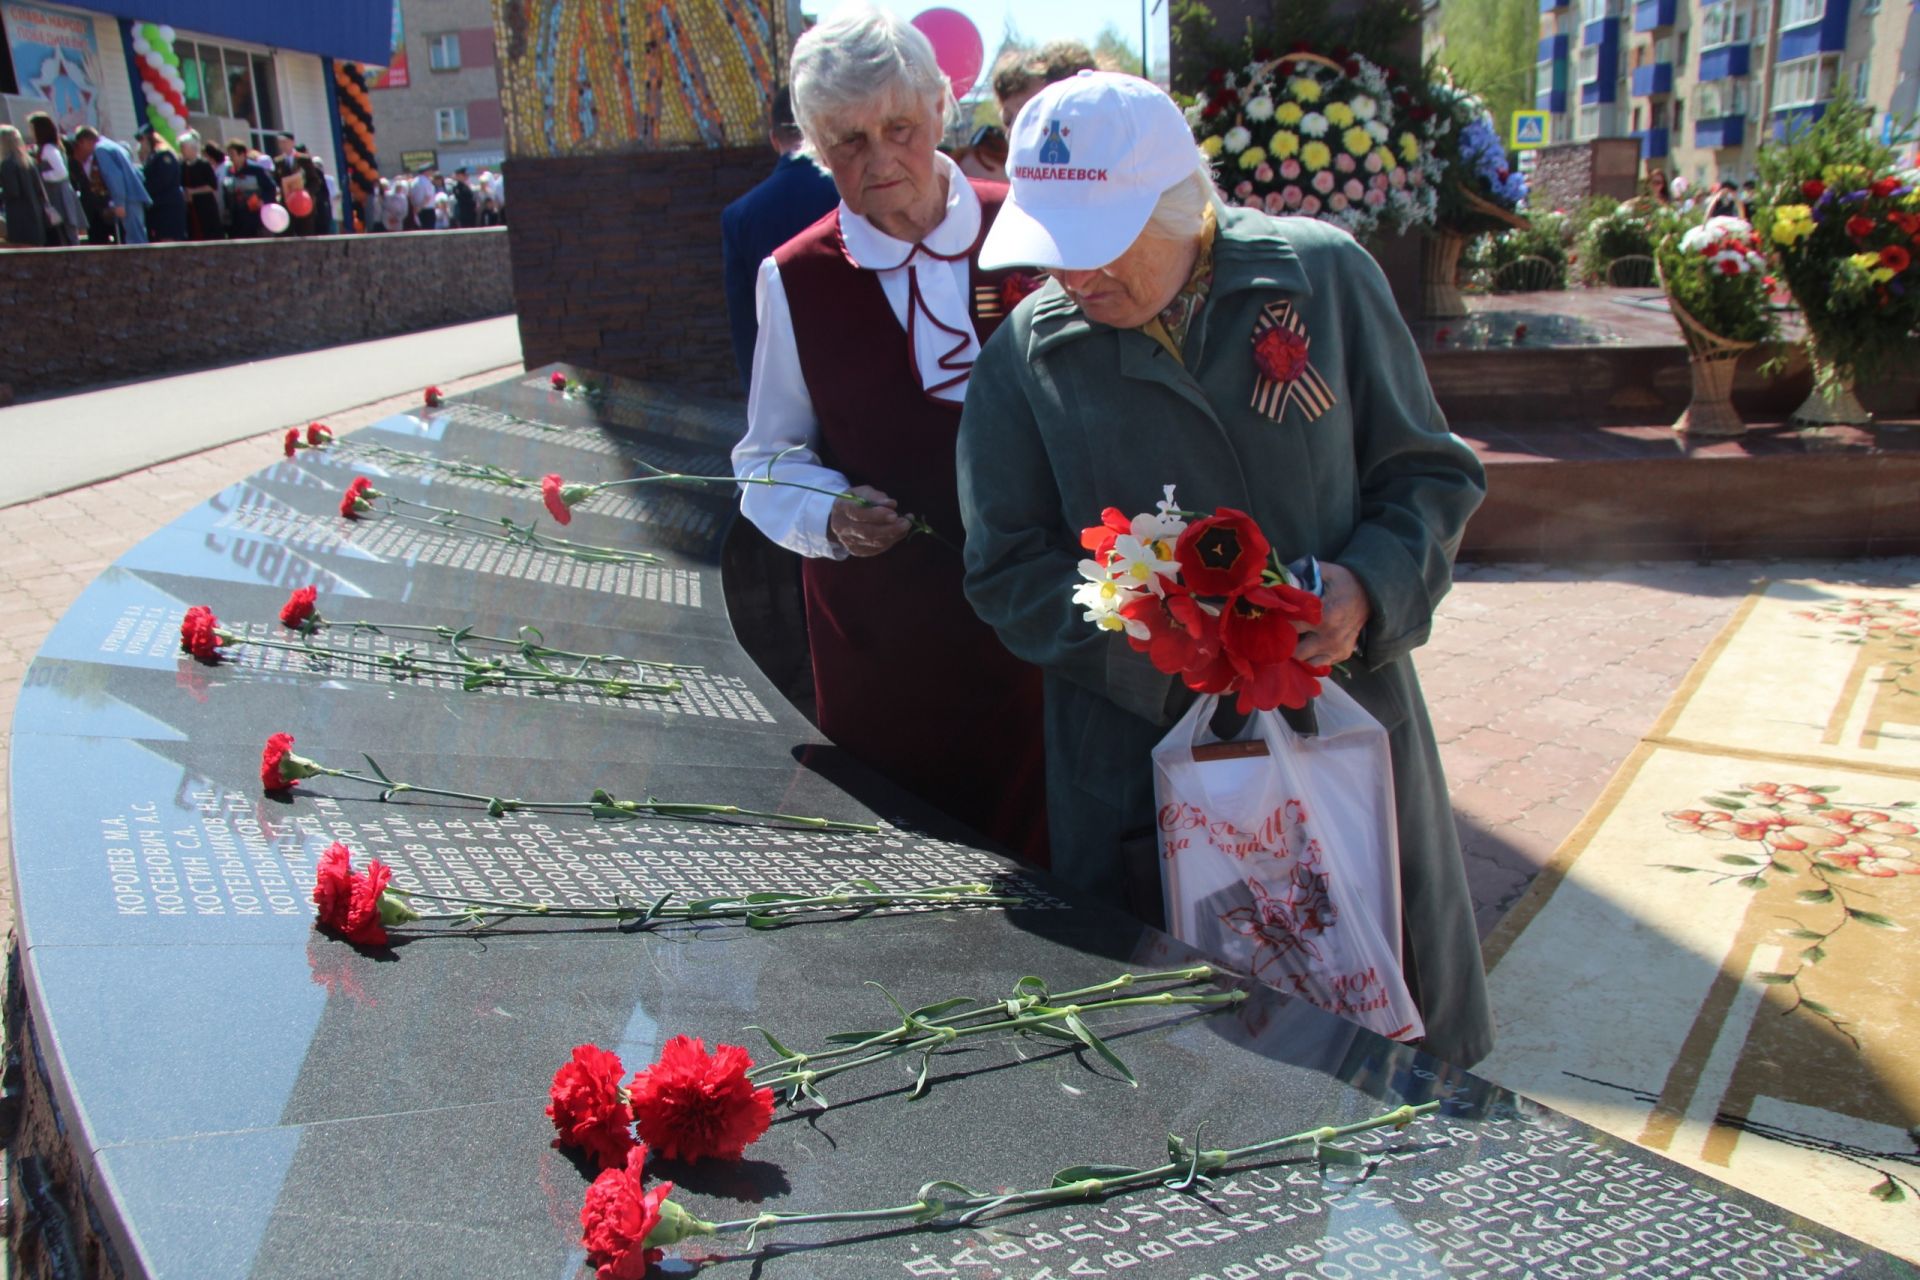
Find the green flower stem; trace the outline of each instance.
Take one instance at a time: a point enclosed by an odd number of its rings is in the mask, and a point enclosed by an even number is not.
[[[504,516],[493,522],[454,509],[383,493],[384,501],[437,513],[435,518],[420,517],[396,510],[389,512],[394,518],[490,540],[561,554],[590,563],[663,563],[662,558],[651,553],[582,543],[541,533],[530,523],[521,525]],[[454,522],[463,520],[483,525],[499,524],[505,531],[466,527]]]
[[[337,769],[311,762],[312,775],[339,778],[380,788],[382,801],[407,792],[474,801],[485,806],[492,817],[523,810],[588,812],[597,817],[736,817],[783,823],[813,830],[876,835],[881,829],[878,824],[845,822],[818,817],[749,809],[729,804],[620,800],[601,790],[589,801],[544,801],[489,795],[392,780],[369,758],[376,773],[372,776],[350,770]]]
[[[647,907],[550,907],[543,904],[442,895],[390,887],[386,892],[402,898],[468,907],[456,913],[408,913],[419,920],[476,920],[482,917],[595,919],[682,922],[738,918],[770,920],[776,917],[817,911],[868,910],[892,906],[992,906],[1020,904],[1023,898],[990,893],[988,884],[973,883],[894,892],[844,889],[823,894],[786,896],[776,901],[756,902],[747,900],[754,895],[697,899],[680,906],[673,904],[669,893]]]
[[[557,657],[610,665],[621,664],[671,671],[705,671],[705,666],[631,657],[615,654],[594,654],[547,646],[537,629],[523,626],[521,638],[498,637],[474,632],[467,628],[454,628],[441,624],[378,623],[368,620],[317,619],[316,628],[341,627],[378,634],[395,631],[415,632],[432,635],[456,647],[470,641],[494,645],[518,652],[527,657]]]
[[[1204,994],[1179,994],[1168,992],[1109,1000],[1082,1005],[1040,1006],[1026,1013],[966,1027],[942,1026],[918,1039],[893,1044],[866,1056],[821,1068],[808,1067],[771,1076],[753,1074],[754,1083],[775,1088],[804,1084],[810,1085],[837,1074],[912,1053],[933,1053],[957,1041],[982,1035],[1023,1031],[1031,1028],[1056,1026],[1083,1016],[1120,1008],[1186,1006],[1225,1006],[1245,1002],[1246,992],[1238,989]]]
[[[1044,1188],[1006,1194],[977,1194],[955,1183],[938,1179],[923,1185],[913,1202],[877,1209],[807,1213],[763,1213],[753,1217],[716,1223],[702,1221],[684,1213],[677,1215],[677,1237],[758,1234],[781,1227],[812,1224],[909,1220],[928,1225],[947,1219],[961,1226],[991,1211],[1079,1200],[1098,1201],[1121,1192],[1174,1181],[1183,1187],[1200,1173],[1217,1171],[1261,1155],[1303,1145],[1319,1150],[1323,1145],[1351,1135],[1387,1127],[1403,1128],[1440,1107],[1438,1100],[1402,1106],[1370,1119],[1337,1126],[1324,1126],[1233,1149],[1194,1150],[1172,1139],[1169,1146],[1182,1148],[1183,1156],[1149,1169],[1072,1179]],[[936,1194],[949,1190],[967,1193],[956,1196]]]
[[[679,692],[684,686],[677,680],[658,682],[622,677],[606,677],[505,666],[497,660],[464,659],[452,661],[406,651],[398,654],[379,654],[239,635],[220,629],[217,634],[230,646],[257,646],[297,653],[314,658],[370,666],[407,674],[437,674],[464,679],[471,686],[509,682],[590,685],[611,696],[624,696],[631,693],[664,694]]]
[[[757,1080],[771,1072],[791,1071],[811,1063],[827,1062],[861,1054],[883,1044],[895,1044],[928,1028],[954,1027],[984,1016],[1012,1017],[1048,1002],[1084,1002],[1087,998],[1142,984],[1172,983],[1181,986],[1213,980],[1218,974],[1211,966],[1201,965],[1183,969],[1143,974],[1124,973],[1102,983],[1052,995],[1017,995],[1008,999],[975,1003],[975,1007],[940,1016],[903,1020],[899,1026],[843,1048],[793,1055],[752,1069],[748,1074]]]

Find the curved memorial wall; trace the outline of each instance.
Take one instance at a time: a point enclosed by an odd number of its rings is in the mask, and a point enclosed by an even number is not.
[[[956,996],[1002,998],[1032,974],[1059,991],[1194,963],[1194,954],[1159,932],[1071,901],[836,753],[748,660],[729,620],[719,565],[733,494],[658,486],[599,493],[561,531],[542,511],[541,494],[391,451],[590,483],[637,475],[641,463],[693,473],[724,471],[740,410],[621,383],[563,396],[543,370],[264,466],[133,548],[91,585],[46,641],[20,692],[11,756],[17,930],[9,1024],[18,1125],[10,1165],[17,1274],[101,1277],[564,1277],[583,1265],[579,1213],[591,1173],[550,1143],[547,1085],[574,1045],[593,1041],[641,1068],[677,1033],[768,1050],[750,1024],[797,1048],[894,1020],[875,980],[911,1007]],[[1439,1104],[1413,1126],[1348,1139],[1367,1164],[1322,1166],[1297,1149],[1194,1186],[1049,1207],[942,1231],[881,1224],[837,1239],[818,1226],[676,1247],[665,1272],[778,1277],[1140,1277],[1909,1274],[1903,1264],[1273,991],[1257,987],[1235,1006],[1129,1010],[1096,1028],[1139,1085],[1092,1052],[1045,1038],[983,1037],[931,1058],[926,1095],[909,1101],[917,1064],[894,1061],[822,1085],[832,1107],[784,1111],[741,1163],[649,1164],[691,1211],[709,1219],[904,1203],[932,1178],[990,1190],[1037,1186],[1074,1164],[1158,1165],[1170,1132],[1222,1147],[1369,1118],[1407,1102]],[[564,919],[396,929],[391,947],[361,948],[314,930],[310,896],[318,858],[336,840],[391,865],[402,888],[569,906],[755,891],[821,892],[860,878],[894,890],[989,880],[1016,906],[884,911],[755,928],[734,920],[633,929]],[[556,682],[467,683],[443,670],[454,637],[397,625],[515,638],[533,627],[547,647],[689,665],[675,692],[643,693]],[[623,799],[720,803],[881,827],[873,833],[689,818],[616,820],[586,812],[489,811],[485,796],[585,802],[597,787]],[[334,776],[270,797],[260,786],[262,741],[282,730],[323,764],[481,796],[392,795]],[[351,663],[266,647],[290,590],[310,585]],[[503,519],[584,543],[657,552],[659,563],[605,562],[514,544]],[[180,653],[182,614],[208,605],[237,639],[212,666]],[[356,475],[390,496],[357,521],[338,513]],[[434,507],[480,517],[450,528]]]

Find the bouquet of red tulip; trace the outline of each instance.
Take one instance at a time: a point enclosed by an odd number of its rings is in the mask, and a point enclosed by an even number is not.
[[[1155,511],[1130,517],[1107,507],[1100,524],[1083,530],[1081,542],[1092,558],[1081,560],[1073,600],[1096,627],[1125,634],[1133,649],[1147,654],[1158,671],[1179,675],[1195,692],[1235,695],[1240,714],[1283,706],[1299,708],[1318,695],[1330,668],[1307,665],[1296,656],[1300,629],[1320,623],[1321,599],[1298,584],[1252,519],[1245,512],[1223,507],[1206,516],[1178,510],[1171,485]]]

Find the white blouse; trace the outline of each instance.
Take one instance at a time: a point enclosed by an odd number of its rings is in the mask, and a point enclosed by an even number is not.
[[[958,404],[964,401],[968,376],[980,349],[970,310],[971,252],[982,224],[980,200],[957,165],[942,153],[935,157],[948,181],[947,214],[919,246],[896,240],[841,203],[838,213],[846,251],[858,267],[874,271],[897,321],[912,334],[916,377],[928,395]],[[775,456],[780,458],[773,477],[838,492],[852,487],[847,477],[818,461],[819,425],[801,370],[790,308],[776,262],[771,256],[761,264],[757,284],[758,338],[753,361],[747,433],[731,455],[736,476],[765,476]],[[833,497],[792,488],[742,485],[741,511],[772,540],[807,557],[845,558],[847,552],[827,536]]]
[[[68,167],[63,149],[55,143],[47,143],[42,146],[40,156],[45,169],[42,176],[46,181],[54,183],[68,181]]]

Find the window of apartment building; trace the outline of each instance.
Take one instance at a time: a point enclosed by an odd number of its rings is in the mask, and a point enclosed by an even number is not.
[[[1654,62],[1659,63],[1671,63],[1673,59],[1673,42],[1671,37],[1662,37],[1654,43]]]
[[[460,69],[461,63],[459,36],[456,32],[432,36],[429,40],[429,66],[432,71],[451,71]]]
[[[1676,64],[1685,64],[1688,58],[1689,46],[1689,32],[1681,32],[1676,37]]]
[[[1636,105],[1632,109],[1630,132],[1637,134],[1642,131],[1642,108]]]
[[[1694,97],[1694,115],[1700,119],[1710,119],[1745,114],[1747,109],[1747,85],[1744,79],[1714,81],[1696,86]]]
[[[1866,102],[1868,84],[1869,64],[1865,61],[1854,64],[1852,79],[1852,97],[1857,101]]]
[[[1780,26],[1783,30],[1787,28],[1821,20],[1824,16],[1825,0],[1781,0]]]
[[[1683,132],[1684,102],[1677,100],[1672,103],[1672,130],[1676,137]]]
[[[465,141],[469,136],[468,114],[466,107],[445,107],[436,109],[435,118],[436,140],[440,142]]]
[[[1702,26],[1702,48],[1709,48],[1729,43],[1745,43],[1748,39],[1750,15],[1744,6],[1723,2],[1706,10],[1703,15]]]
[[[1611,7],[1611,0],[1583,0],[1582,9],[1584,22],[1593,22],[1612,16]]]
[[[1576,140],[1583,141],[1594,139],[1601,135],[1601,106],[1582,106],[1578,114],[1576,126]]]
[[[1832,98],[1836,77],[1835,63],[1814,56],[1780,64],[1775,71],[1773,109],[1812,104]]]
[[[1578,64],[1578,81],[1583,84],[1597,79],[1599,51],[1597,47],[1588,46],[1581,49]]]

